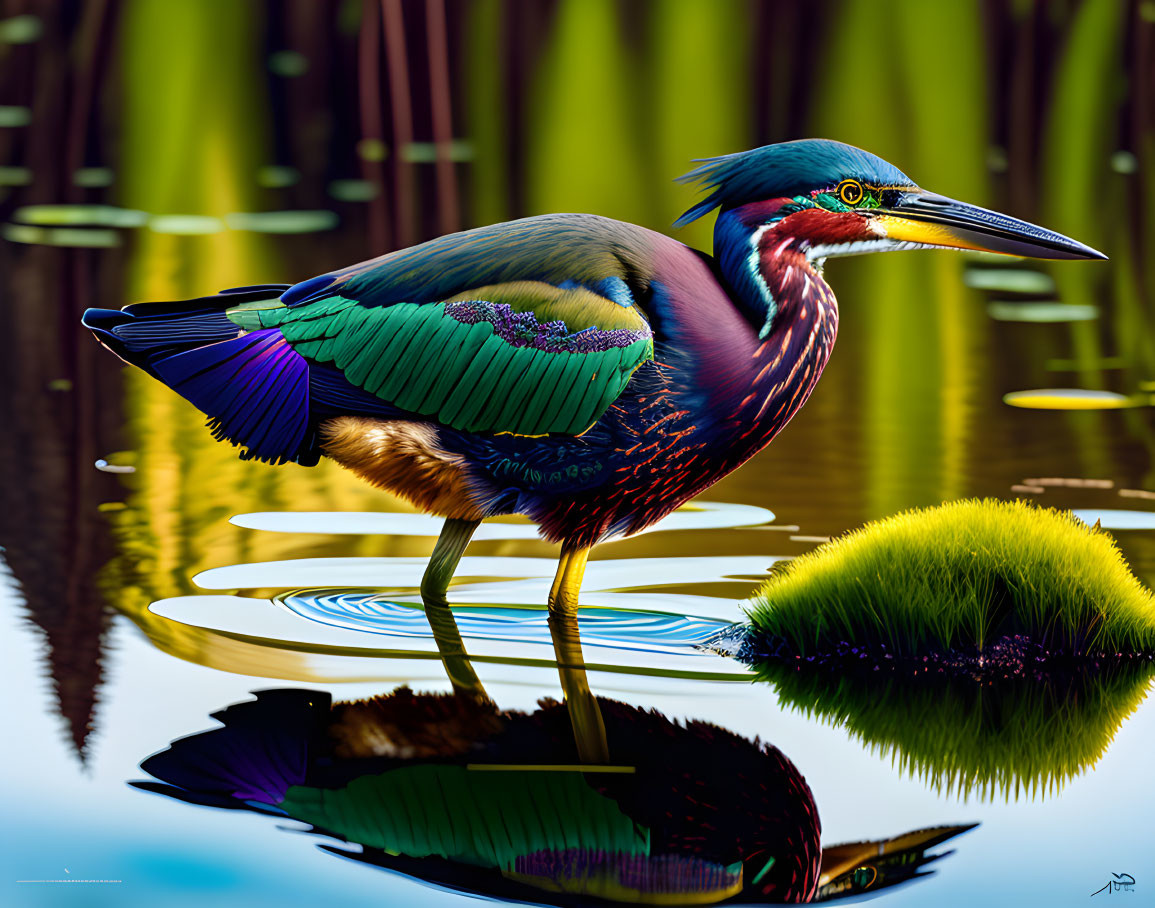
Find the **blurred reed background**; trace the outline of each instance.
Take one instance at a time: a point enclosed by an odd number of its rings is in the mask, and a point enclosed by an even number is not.
[[[145,607],[151,599],[189,592],[192,573],[228,560],[289,557],[303,546],[299,536],[245,533],[225,521],[240,510],[381,508],[383,499],[327,464],[313,470],[243,463],[203,431],[203,417],[157,382],[125,371],[79,330],[84,307],[193,296],[247,283],[293,281],[463,227],[551,211],[590,211],[666,230],[694,193],[673,181],[696,158],[814,134],[855,143],[891,160],[927,188],[1038,221],[1109,253],[1111,267],[1055,267],[1018,296],[1093,307],[1098,318],[1012,325],[988,317],[962,256],[940,253],[833,262],[828,273],[844,309],[840,346],[812,402],[768,452],[711,495],[765,504],[806,531],[825,535],[905,507],[973,494],[1011,495],[1011,484],[1030,476],[1099,477],[1140,492],[1155,489],[1150,408],[1036,414],[1003,406],[1006,391],[1061,385],[1138,395],[1155,390],[1153,210],[1155,206],[1155,0],[107,0],[0,0],[0,271],[3,275],[4,487],[0,540],[35,621],[47,632],[61,707],[82,747],[100,674],[99,644],[111,604],[161,635]],[[429,541],[329,536],[308,541],[310,554],[415,554]],[[135,474],[98,474],[91,464],[111,452]],[[678,233],[688,244],[710,249],[709,222]],[[191,632],[167,645],[189,656],[200,644]],[[1154,560],[1142,539],[1129,552],[1142,569]],[[668,544],[651,538],[627,544],[638,555]],[[695,551],[734,542],[714,536]]]

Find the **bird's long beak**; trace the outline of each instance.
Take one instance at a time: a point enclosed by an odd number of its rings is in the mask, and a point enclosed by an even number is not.
[[[921,190],[899,191],[897,200],[873,212],[877,222],[892,240],[946,247],[968,249],[1044,259],[1107,259],[1105,255],[1085,245],[1060,234],[1012,217]]]

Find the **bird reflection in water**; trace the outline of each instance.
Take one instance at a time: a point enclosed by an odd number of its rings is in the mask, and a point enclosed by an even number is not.
[[[141,765],[161,783],[135,782],[135,786],[190,802],[287,816],[361,849],[322,846],[329,852],[469,893],[566,905],[599,901],[614,903],[707,905],[727,901],[803,902],[877,889],[924,874],[925,852],[969,827],[943,827],[889,840],[821,849],[819,816],[810,789],[796,766],[778,749],[704,722],[675,723],[659,713],[592,695],[580,663],[561,667],[566,704],[544,699],[533,713],[502,711],[482,691],[419,695],[406,687],[365,701],[334,703],[327,693],[297,689],[268,690],[213,715],[223,727],[182,738]]]
[[[934,827],[913,831],[888,839],[841,844],[823,849],[821,871],[817,901],[824,901],[879,890],[932,874],[923,867],[954,853],[950,851],[929,854],[931,849],[973,828],[979,824]]]

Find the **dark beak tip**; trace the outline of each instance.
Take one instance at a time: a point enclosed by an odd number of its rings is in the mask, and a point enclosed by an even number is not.
[[[1076,244],[1076,248],[1072,249],[1068,257],[1073,260],[1105,261],[1109,261],[1109,257],[1105,254],[1091,247],[1080,244]]]
[[[983,251],[1041,259],[1108,261],[1107,255],[1076,240],[1010,216],[919,189],[903,193],[893,209],[901,216],[942,226],[959,238],[968,239]]]

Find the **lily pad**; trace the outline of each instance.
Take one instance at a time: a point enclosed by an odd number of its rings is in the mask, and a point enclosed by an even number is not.
[[[1028,409],[1073,410],[1120,409],[1139,405],[1135,399],[1119,393],[1107,391],[1067,388],[1069,389],[1039,389],[1014,392],[1004,395],[1003,402],[1011,406]]]

